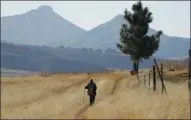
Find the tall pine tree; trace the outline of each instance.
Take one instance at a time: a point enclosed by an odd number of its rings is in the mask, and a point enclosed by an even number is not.
[[[158,50],[160,41],[160,36],[162,35],[162,31],[158,31],[155,35],[149,36],[148,37],[147,33],[149,29],[149,23],[151,23],[153,21],[152,14],[149,10],[148,7],[143,7],[141,2],[140,1],[138,2],[132,6],[133,13],[127,11],[127,9],[123,12],[125,13],[124,18],[128,23],[128,27],[126,24],[123,24],[120,32],[120,43],[117,43],[117,46],[120,50],[122,52],[125,54],[126,54],[130,55],[131,59],[133,62],[133,70],[134,70],[136,74],[138,74],[139,62],[143,59],[147,59],[151,56]]]

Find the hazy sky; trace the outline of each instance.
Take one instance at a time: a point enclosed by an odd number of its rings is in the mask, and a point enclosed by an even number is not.
[[[37,9],[39,6],[46,5],[52,6],[53,10],[57,13],[78,26],[84,29],[89,30],[96,26],[105,22],[111,19],[117,15],[119,14],[123,14],[123,13],[126,7],[129,10],[131,10],[131,5],[137,1],[1,1],[1,16],[6,16],[25,13],[26,12],[32,9]],[[150,24],[150,27],[155,29],[157,30],[161,29],[166,34],[171,36],[190,37],[190,1],[143,1],[143,6],[148,6],[150,10],[153,14],[154,19],[153,23]]]

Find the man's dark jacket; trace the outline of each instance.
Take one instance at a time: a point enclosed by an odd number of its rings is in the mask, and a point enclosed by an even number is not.
[[[96,84],[92,81],[90,83],[89,82],[87,86],[85,86],[85,89],[88,89],[87,93],[89,94],[87,95],[95,95],[96,97],[96,92],[97,88]]]

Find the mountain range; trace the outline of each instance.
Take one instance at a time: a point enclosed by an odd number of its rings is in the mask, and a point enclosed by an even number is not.
[[[10,16],[1,17],[1,41],[12,43],[20,44],[39,45],[46,45],[55,47],[63,45],[68,46],[75,48],[93,48],[108,49],[106,48],[116,49],[116,43],[119,42],[119,32],[121,27],[123,23],[126,23],[122,15],[120,14],[115,17],[107,22],[100,25],[88,31],[85,30],[72,23],[59,15],[49,6],[40,6],[37,10],[33,9],[23,14]],[[175,37],[169,36],[164,33],[161,37],[160,47],[158,51],[154,56],[164,58],[172,58],[183,57],[188,56],[188,53],[190,38]],[[148,34],[150,35],[158,32],[150,27]],[[174,49],[175,47],[179,49]]]
[[[62,72],[88,72],[105,71],[105,68],[130,69],[132,68],[132,63],[128,55],[118,54],[110,54],[98,52],[86,52],[85,48],[105,50],[109,48],[117,50],[116,43],[119,42],[119,33],[121,26],[125,22],[121,13],[109,21],[98,26],[88,31],[85,30],[72,23],[59,15],[49,6],[41,6],[35,10],[31,10],[23,14],[10,16],[1,17],[1,67],[4,68],[16,69],[34,71]],[[164,33],[161,37],[160,48],[154,55],[155,58],[187,58],[188,54],[188,50],[190,45],[190,38],[175,37],[169,36]],[[151,58],[140,63],[140,68],[147,68],[152,66],[152,60]],[[150,27],[148,35],[158,32]],[[84,48],[81,50],[78,48]],[[64,47],[57,47],[62,46]]]

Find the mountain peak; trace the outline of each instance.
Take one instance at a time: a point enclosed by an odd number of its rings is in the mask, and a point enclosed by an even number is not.
[[[124,16],[121,14],[119,14],[116,16],[111,20],[109,21],[124,21]]]
[[[53,11],[53,8],[51,6],[47,5],[44,5],[39,7],[38,6],[37,11]]]
[[[37,8],[38,9],[33,9],[26,13],[30,13],[34,14],[35,12],[35,14],[38,13],[43,13],[41,14],[48,13],[52,13],[53,12],[53,8],[50,6],[48,5],[44,5]]]

